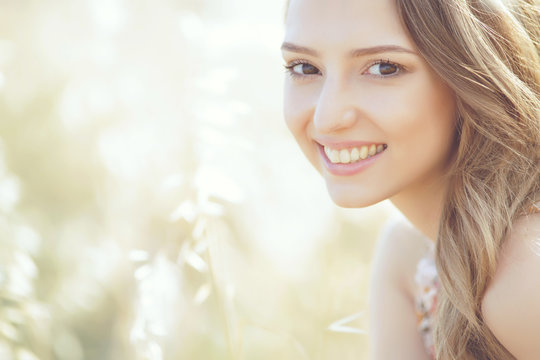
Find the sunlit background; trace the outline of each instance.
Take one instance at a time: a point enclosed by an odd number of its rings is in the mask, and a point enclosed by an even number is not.
[[[25,360],[250,359],[366,359],[367,350],[367,289],[370,261],[379,228],[391,210],[386,203],[369,209],[345,210],[332,205],[322,181],[303,157],[284,125],[281,112],[283,68],[279,48],[283,34],[284,1],[222,0],[0,0],[0,360]]]

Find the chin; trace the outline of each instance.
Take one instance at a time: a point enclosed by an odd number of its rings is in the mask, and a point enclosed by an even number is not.
[[[374,194],[368,194],[363,191],[347,191],[347,189],[336,189],[331,187],[327,187],[330,196],[333,202],[338,206],[344,208],[362,208],[370,206],[379,203],[387,198],[378,197]]]

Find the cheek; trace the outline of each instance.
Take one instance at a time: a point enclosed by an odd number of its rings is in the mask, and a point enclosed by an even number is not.
[[[312,116],[313,108],[310,104],[312,103],[310,94],[306,91],[304,91],[286,83],[284,89],[283,114],[287,125],[292,134],[298,139],[302,137],[306,134],[307,128]]]
[[[454,137],[454,121],[455,117],[454,102],[451,92],[443,85],[424,79],[418,79],[423,81],[410,82],[407,87],[403,87],[378,101],[374,99],[380,114],[380,125],[395,149],[401,151],[396,153],[405,158],[413,156],[421,158],[427,158],[432,157],[441,152],[448,152]]]

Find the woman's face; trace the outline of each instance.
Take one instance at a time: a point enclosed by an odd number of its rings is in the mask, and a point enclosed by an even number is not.
[[[449,165],[455,132],[454,128],[455,108],[453,94],[419,55],[401,24],[393,0],[291,0],[286,23],[286,33],[282,51],[289,73],[285,81],[284,115],[288,126],[306,156],[324,178],[331,197],[338,205],[346,207],[364,207],[405,192],[414,192],[439,181]]]

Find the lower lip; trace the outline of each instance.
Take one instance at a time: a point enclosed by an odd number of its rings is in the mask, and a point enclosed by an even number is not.
[[[324,151],[324,147],[319,144],[317,144],[320,153],[323,159],[325,165],[327,169],[331,174],[339,176],[350,176],[358,173],[362,171],[368,167],[376,161],[386,150],[386,149],[379,153],[363,160],[360,160],[353,163],[346,164],[340,163],[332,163]]]

